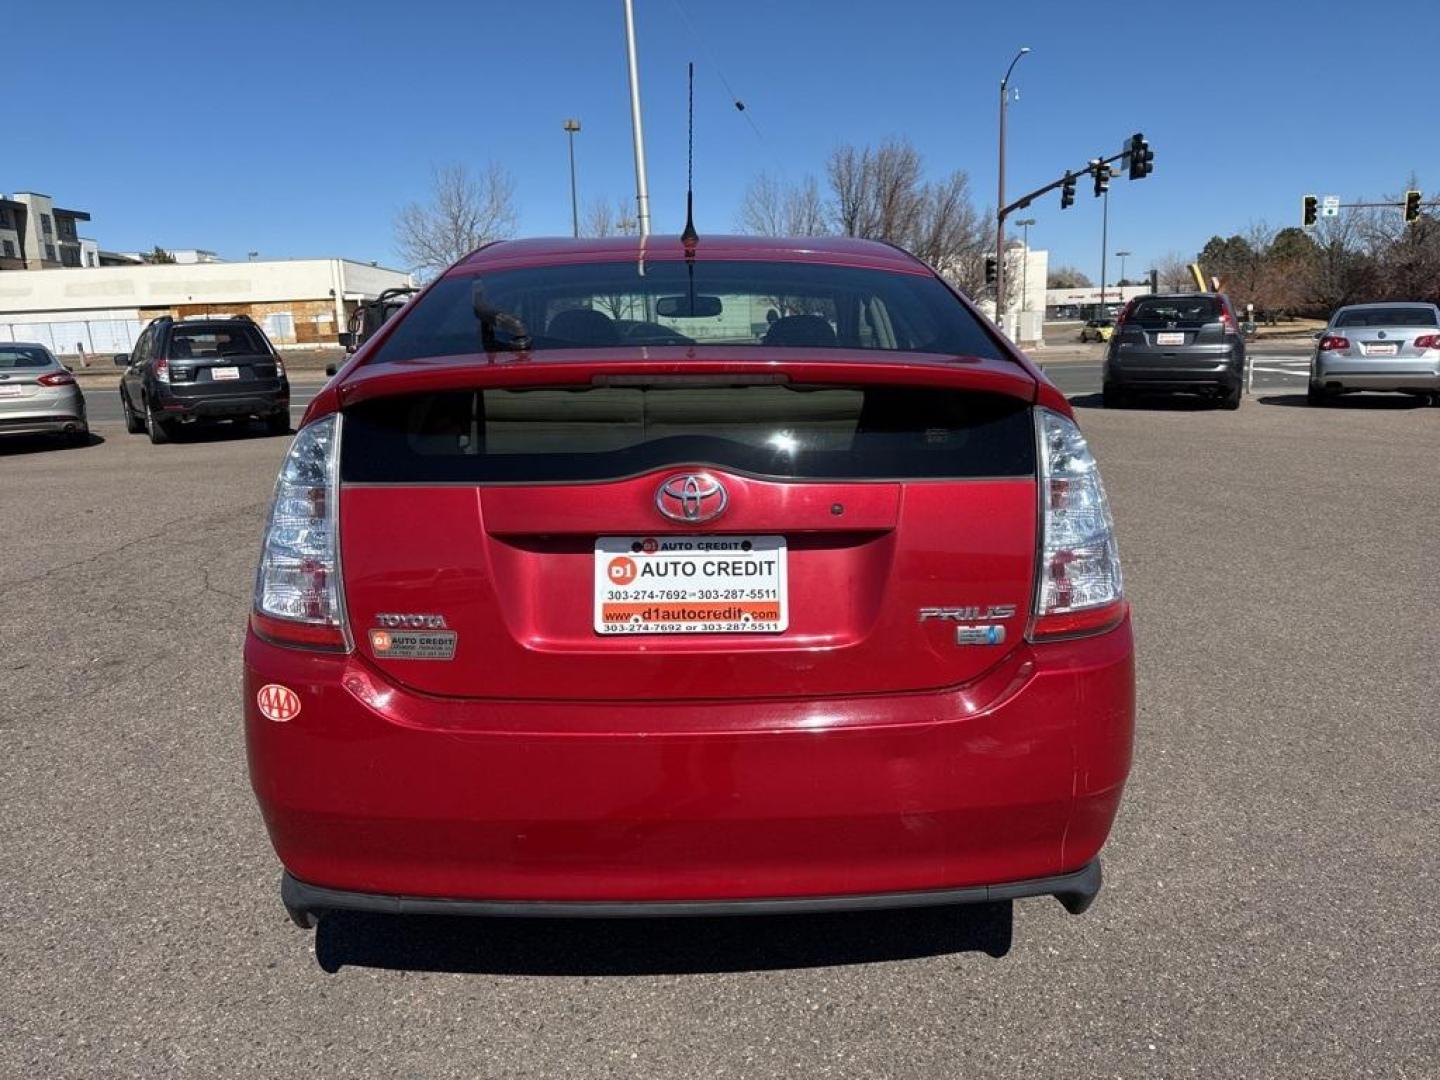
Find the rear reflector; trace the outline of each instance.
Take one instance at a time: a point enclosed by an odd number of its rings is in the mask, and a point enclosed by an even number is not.
[[[274,642],[298,647],[349,650],[340,586],[337,535],[337,484],[340,417],[334,413],[301,429],[293,440],[279,474],[266,525],[256,583],[251,624],[257,634]]]
[[[1098,633],[1117,625],[1125,616],[1122,575],[1110,511],[1096,464],[1080,431],[1072,420],[1042,407],[1035,411],[1040,451],[1041,542],[1033,618],[1028,635],[1033,640]]]

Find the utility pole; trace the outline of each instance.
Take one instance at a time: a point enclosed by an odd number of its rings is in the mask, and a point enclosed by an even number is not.
[[[1037,223],[1035,218],[1025,218],[1016,220],[1016,225],[1022,228],[1023,234],[1022,288],[1021,305],[1021,311],[1029,311],[1028,298],[1028,266],[1029,256],[1028,233],[1029,227]]]
[[[1005,205],[1006,128],[1009,80],[1015,66],[1022,57],[1031,51],[1028,47],[1022,47],[1012,60],[1000,84],[999,111],[998,191],[997,208],[996,251],[996,320],[1003,328],[1005,284]]]
[[[578,119],[568,118],[564,121],[563,130],[568,133],[570,176],[570,188],[572,207],[572,234],[576,239],[579,235],[578,220],[578,207],[575,164],[574,147],[574,135],[581,130],[581,125]]]
[[[1106,271],[1107,265],[1106,261],[1108,236],[1108,187],[1103,193],[1102,226],[1102,260],[1100,280],[1100,310],[1097,317],[1103,318],[1105,314],[1106,290]]]
[[[636,179],[637,219],[639,235],[643,238],[650,234],[650,217],[641,110],[639,94],[638,68],[634,29],[633,0],[624,0],[624,7],[633,139]]]

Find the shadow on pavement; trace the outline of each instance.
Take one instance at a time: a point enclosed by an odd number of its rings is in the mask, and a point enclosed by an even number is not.
[[[1110,411],[1207,412],[1220,410],[1215,401],[1199,395],[1157,395],[1150,397],[1142,396],[1132,397],[1121,407]],[[1068,399],[1072,406],[1078,409],[1105,409],[1101,393],[1072,394]]]
[[[333,974],[345,966],[471,974],[602,976],[711,973],[821,967],[889,961],[965,952],[982,952],[999,959],[1010,950],[1013,928],[1013,903],[1006,901],[987,904],[875,912],[655,919],[543,919],[381,915],[355,912],[326,913],[315,932],[316,959],[322,969]]]
[[[84,443],[73,443],[66,437],[47,434],[17,435],[0,438],[0,456],[18,455],[37,453],[55,453],[67,451],[82,451],[102,444],[107,440],[91,431]]]
[[[198,423],[183,425],[171,431],[171,442],[175,444],[197,444],[245,440],[254,440],[282,437],[277,434],[273,435],[257,422],[249,421],[238,422],[227,421],[215,423]],[[141,434],[134,437],[144,442],[146,437]],[[286,438],[293,432],[286,431]]]
[[[1404,410],[1428,407],[1424,399],[1407,395],[1359,394],[1341,396],[1321,406],[1311,406],[1304,394],[1279,394],[1256,398],[1262,404],[1276,406],[1310,408],[1320,411],[1329,410]]]

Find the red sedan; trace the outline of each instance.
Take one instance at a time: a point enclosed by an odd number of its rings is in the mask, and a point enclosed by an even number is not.
[[[245,648],[244,708],[252,783],[284,872],[281,897],[301,926],[331,909],[545,915],[690,914],[945,904],[1047,894],[1082,912],[1100,889],[1099,857],[1130,767],[1134,703],[1132,634],[1109,510],[1095,464],[1063,395],[924,264],[887,245],[845,239],[667,238],[496,242],[450,268],[363,346],[311,404],[282,468],[268,520]]]

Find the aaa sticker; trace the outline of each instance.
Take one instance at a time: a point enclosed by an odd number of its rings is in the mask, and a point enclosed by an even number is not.
[[[297,694],[285,686],[274,684],[267,684],[260,689],[257,695],[257,706],[262,716],[274,722],[285,722],[293,719],[301,712],[301,702]]]

